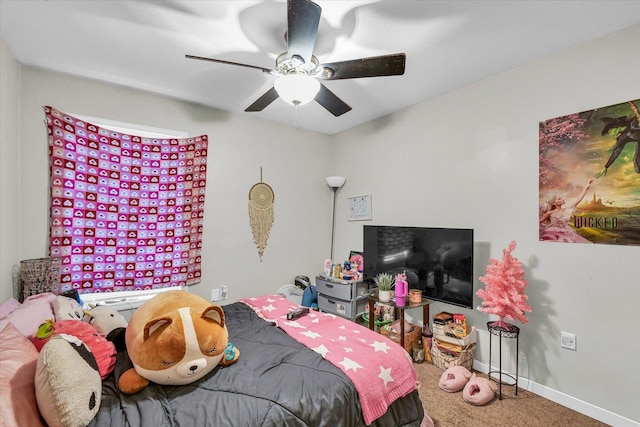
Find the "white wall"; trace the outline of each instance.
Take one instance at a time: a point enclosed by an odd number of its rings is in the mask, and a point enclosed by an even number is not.
[[[628,30],[473,84],[390,116],[337,135],[334,142],[337,171],[348,179],[339,195],[336,251],[341,254],[351,249],[362,249],[362,222],[347,222],[346,198],[372,193],[374,220],[365,224],[458,227],[474,227],[476,244],[475,278],[484,274],[488,257],[499,258],[512,239],[518,243],[513,254],[524,263],[529,284],[526,292],[533,310],[526,325],[521,325],[520,350],[521,375],[539,389],[549,388],[581,401],[640,423],[640,319],[637,314],[640,307],[640,246],[589,245],[542,242],[538,241],[538,123],[549,118],[640,98],[640,25]],[[482,332],[476,357],[482,363],[488,363],[487,315],[437,303],[430,310],[464,312]],[[560,330],[577,334],[577,352],[560,349]],[[353,153],[359,153],[357,162],[353,162]],[[476,289],[485,286],[476,280]],[[623,421],[614,417],[615,424]]]
[[[155,127],[188,131],[191,135],[208,134],[210,143],[202,256],[203,283],[191,287],[192,291],[208,299],[212,288],[228,285],[230,302],[243,297],[277,291],[283,284],[292,283],[297,273],[312,276],[321,270],[323,261],[329,254],[332,192],[325,182],[330,155],[327,150],[327,136],[276,125],[243,115],[235,115],[120,87],[22,66],[20,74],[20,142],[15,144],[21,151],[19,166],[14,168],[21,183],[21,226],[3,221],[3,227],[18,229],[20,246],[3,258],[3,263],[16,264],[22,259],[47,256],[48,217],[48,148],[43,106],[49,105],[63,111]],[[264,181],[273,188],[275,195],[274,213],[275,221],[261,263],[250,228],[248,213],[248,194],[251,187],[260,180],[260,166]],[[2,283],[3,294],[10,295],[6,289],[7,278],[4,272]]]
[[[20,221],[19,140],[19,65],[10,52],[8,47],[2,39],[0,39],[0,301],[4,301],[13,295],[12,284],[12,273],[17,254],[20,249],[19,227]]]

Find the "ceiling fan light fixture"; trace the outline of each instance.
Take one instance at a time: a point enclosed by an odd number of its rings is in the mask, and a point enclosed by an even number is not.
[[[276,80],[270,88],[245,109],[246,112],[261,112],[279,97],[286,102],[297,107],[314,100],[335,117],[339,117],[353,109],[319,81],[326,80],[336,80],[403,75],[405,69],[406,57],[405,53],[400,53],[331,62],[321,64],[313,52],[317,40],[322,8],[311,0],[287,0],[287,25],[285,35],[287,50],[277,57],[273,69],[214,58],[186,55],[189,58],[255,69],[274,77]]]
[[[303,105],[308,103],[313,100],[320,89],[320,83],[313,77],[303,74],[289,74],[278,77],[274,82],[274,86],[280,97],[286,102],[295,106]]]

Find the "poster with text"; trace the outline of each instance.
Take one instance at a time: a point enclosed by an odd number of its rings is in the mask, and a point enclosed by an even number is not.
[[[610,106],[550,119],[539,123],[539,240],[544,241],[625,245],[640,245],[640,100],[634,100]]]

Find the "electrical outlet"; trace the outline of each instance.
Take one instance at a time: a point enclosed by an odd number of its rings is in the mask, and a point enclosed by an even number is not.
[[[226,286],[222,286],[221,299],[222,300],[226,300],[228,297],[228,287]]]
[[[576,351],[576,335],[574,334],[562,331],[561,334],[561,347],[564,348],[571,350]]]
[[[214,302],[219,301],[221,298],[220,293],[220,289],[218,288],[214,288],[216,289],[211,289],[211,301]]]

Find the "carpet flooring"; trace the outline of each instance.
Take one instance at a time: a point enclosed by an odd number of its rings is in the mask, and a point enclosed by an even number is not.
[[[518,395],[514,395],[514,387],[503,385],[502,392],[503,400],[496,398],[484,406],[474,406],[465,402],[462,398],[462,392],[454,393],[448,393],[438,388],[438,383],[443,371],[436,366],[428,363],[414,364],[418,373],[420,384],[419,393],[426,411],[433,420],[436,427],[539,427],[555,426],[572,427],[603,427],[607,425],[521,388],[518,389]]]

